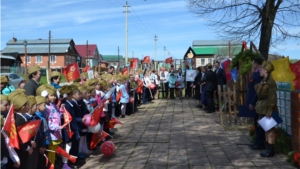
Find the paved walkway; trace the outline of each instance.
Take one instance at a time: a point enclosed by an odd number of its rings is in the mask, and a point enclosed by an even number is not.
[[[250,168],[268,168],[272,169],[281,168],[286,169],[293,168],[290,164],[286,162],[286,156],[282,155],[277,155],[272,158],[261,158],[258,151],[250,150],[247,145],[250,143],[248,134],[248,130],[225,130],[222,126],[217,123],[217,113],[207,114],[194,107],[196,104],[194,100],[184,100],[180,101],[170,100],[155,100],[153,104],[141,106],[137,113],[127,117],[122,121],[124,125],[119,127],[118,131],[112,140],[116,146],[116,150],[113,156],[109,158],[102,155],[99,151],[94,153],[82,168],[87,169],[122,169],[138,169],[142,168],[153,169],[164,169],[168,168],[175,169],[206,169],[215,168],[230,169],[239,168],[243,169]]]

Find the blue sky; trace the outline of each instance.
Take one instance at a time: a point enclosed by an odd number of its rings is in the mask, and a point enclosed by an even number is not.
[[[125,0],[27,0],[1,0],[1,50],[5,47],[6,42],[14,36],[18,39],[47,39],[49,29],[52,33],[52,37],[56,39],[73,38],[76,44],[86,44],[87,39],[90,44],[97,44],[99,51],[102,55],[117,54],[117,48],[120,47],[120,54],[125,56],[125,17],[124,10]],[[183,0],[129,0],[130,9],[128,27],[129,31],[128,36],[128,55],[131,59],[132,56],[141,58],[142,56],[149,55],[154,60],[154,35],[158,35],[157,48],[157,60],[164,60],[164,46],[166,46],[166,58],[169,54],[175,58],[182,58],[189,46],[192,46],[192,40],[216,40],[219,38],[214,29],[206,26],[205,21],[189,12],[187,8],[187,2]],[[290,58],[296,58],[300,59],[300,43],[289,40],[284,44],[271,49],[271,53],[275,52],[281,55],[290,56]],[[300,32],[300,28],[296,31]]]

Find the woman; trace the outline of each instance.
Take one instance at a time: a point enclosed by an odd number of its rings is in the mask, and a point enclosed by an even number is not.
[[[50,76],[51,80],[50,78],[51,86],[52,86],[56,89],[58,89],[62,87],[59,85],[61,78],[61,73],[57,71],[52,71],[54,72],[51,72]]]
[[[177,78],[176,79],[176,74],[174,73],[174,69],[170,69],[169,71],[170,73],[168,75],[169,84],[170,94],[170,99],[174,99],[174,92],[176,80]]]
[[[202,68],[201,66],[201,71],[202,75],[201,80],[201,98],[202,108],[205,110],[206,109],[205,104],[206,106],[205,93],[205,82],[202,82],[205,76],[206,70],[207,72],[207,67],[203,66]]]
[[[6,95],[6,96],[12,92],[16,90],[15,89],[13,85],[9,84],[9,78],[6,76],[1,76],[1,83],[0,81],[1,85],[1,94]]]
[[[178,69],[177,78],[177,82],[176,80],[177,86],[176,84],[177,99],[181,99],[182,97],[182,90],[184,87],[184,76],[183,76],[181,68]]]
[[[263,118],[265,115],[268,119],[272,117],[272,113],[278,113],[277,102],[277,96],[276,92],[277,88],[276,83],[272,77],[271,72],[274,71],[274,67],[272,63],[265,61],[264,60],[262,67],[260,71],[260,76],[264,78],[263,79],[260,84],[254,87],[256,88],[258,100],[255,107],[256,111],[259,115],[259,119]],[[275,135],[274,128],[271,129],[265,132],[266,140],[266,150],[261,153],[260,152],[261,157],[271,157],[275,155],[274,149],[275,139]]]

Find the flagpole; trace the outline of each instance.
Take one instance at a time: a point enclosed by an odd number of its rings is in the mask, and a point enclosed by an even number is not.
[[[46,151],[56,153],[56,151],[50,150],[49,149],[45,149]],[[68,154],[71,156],[77,158],[77,156],[75,156]]]

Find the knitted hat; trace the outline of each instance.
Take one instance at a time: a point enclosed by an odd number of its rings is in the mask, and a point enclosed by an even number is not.
[[[6,76],[1,76],[1,83],[8,83],[9,81],[8,77]]]
[[[14,106],[15,110],[18,110],[28,102],[28,99],[26,95],[18,95],[17,97],[13,97],[12,101],[11,102]]]
[[[46,101],[45,97],[41,96],[37,96],[35,98],[37,106],[38,105],[42,103],[45,103]]]
[[[6,95],[2,95],[1,93],[0,100],[1,101],[8,100],[8,97]]]
[[[29,106],[32,107],[35,103],[36,105],[36,100],[34,96],[28,96],[28,97]]]
[[[29,75],[33,73],[41,70],[42,69],[38,66],[30,66],[28,69],[28,73]]]
[[[61,73],[57,71],[53,71],[53,73],[52,71],[50,75],[51,79],[53,77],[59,76],[60,78],[61,74]]]
[[[263,67],[268,73],[272,73],[270,72],[274,71],[274,67],[272,63],[267,61],[264,61],[262,65],[262,69]]]

